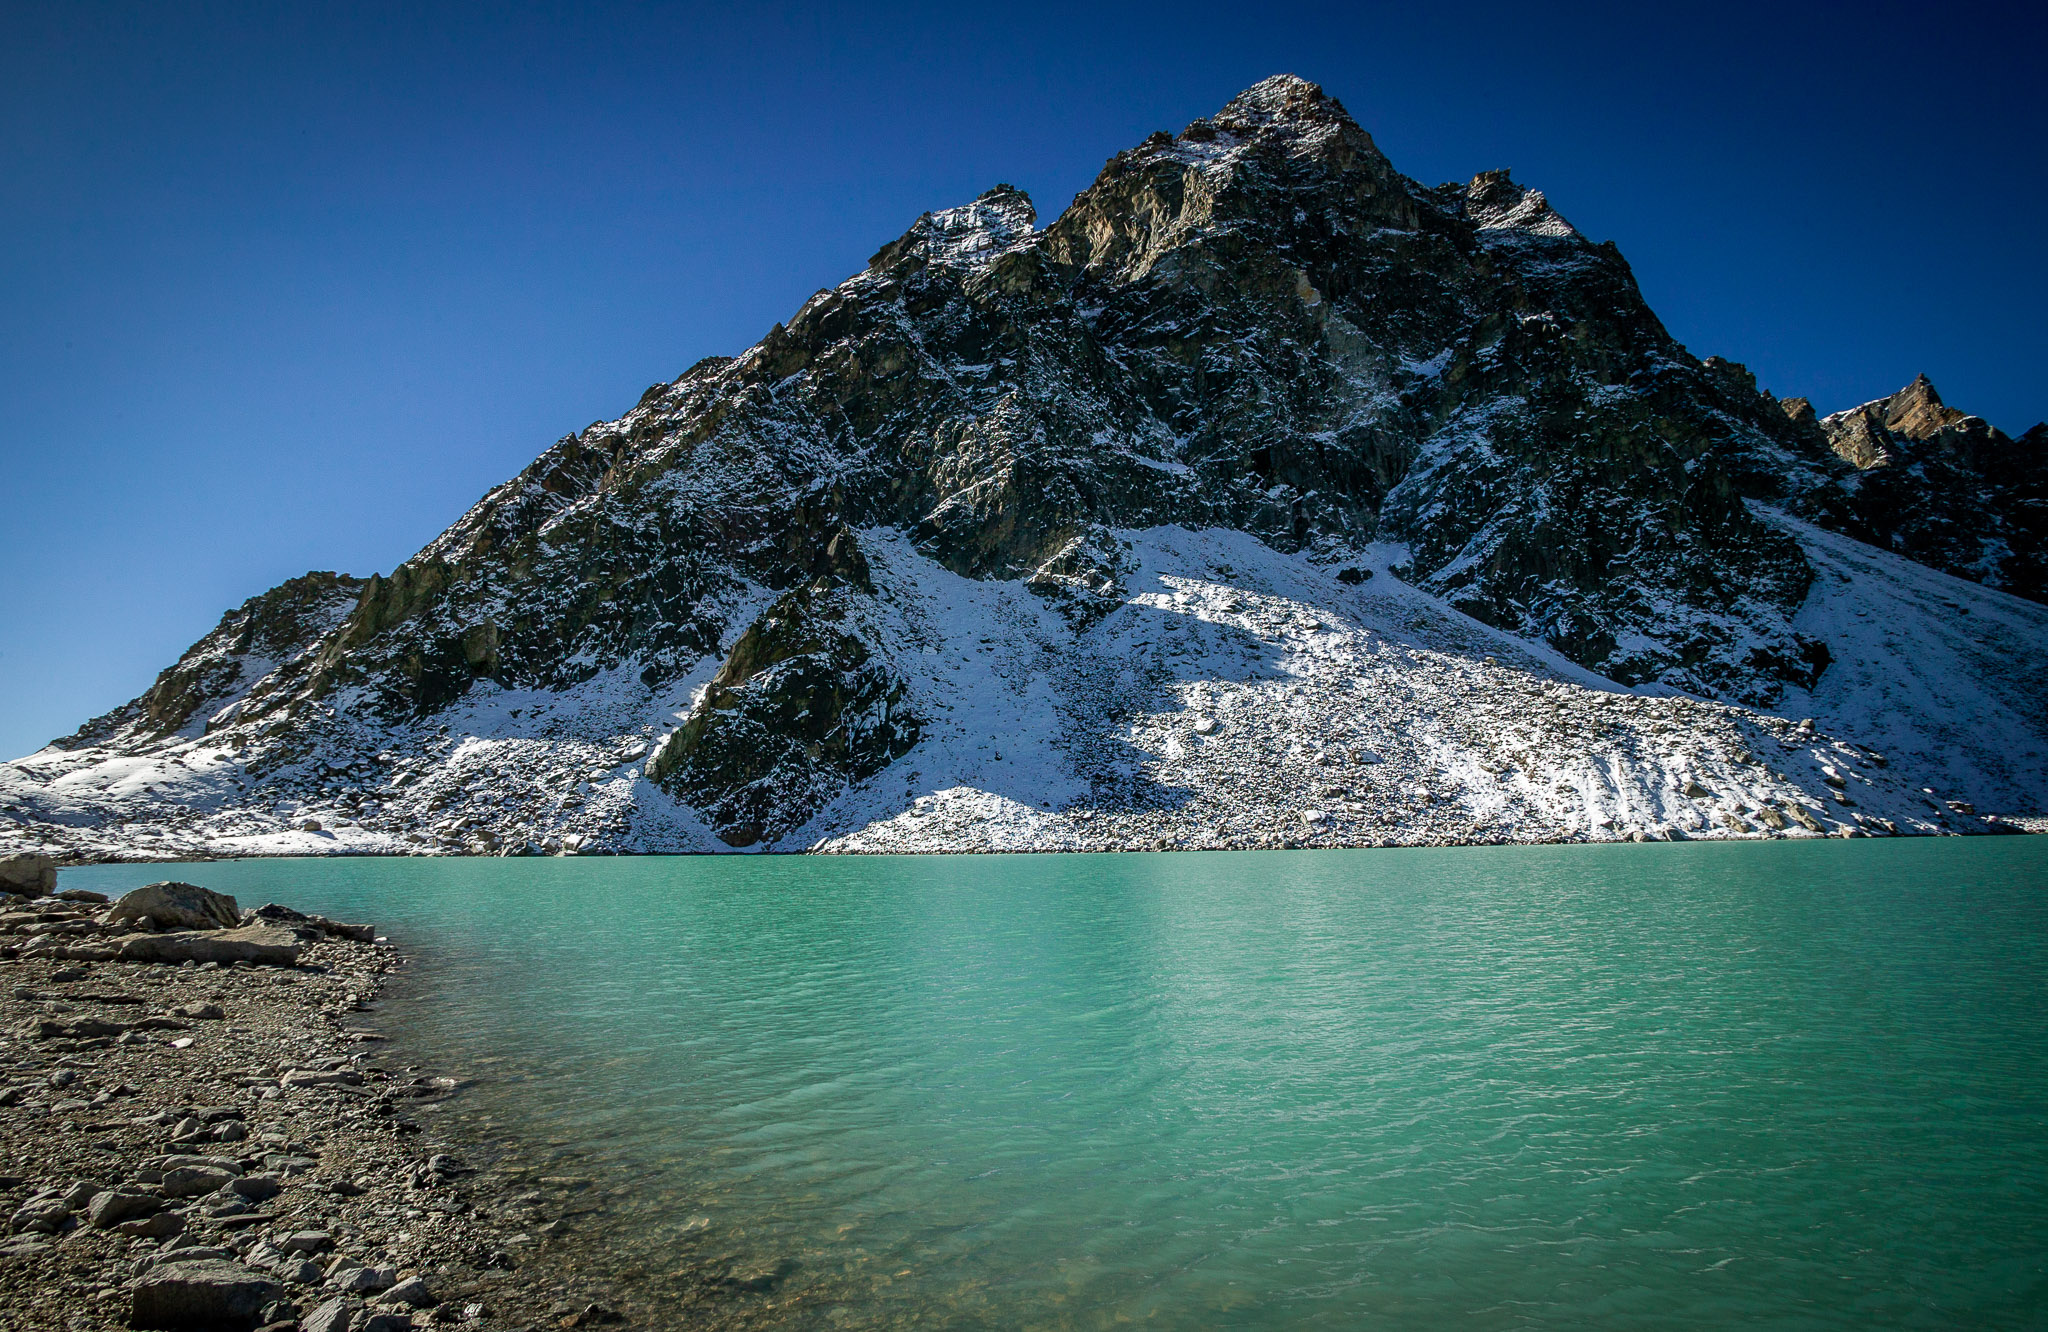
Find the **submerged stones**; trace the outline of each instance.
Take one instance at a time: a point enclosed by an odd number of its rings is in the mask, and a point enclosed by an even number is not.
[[[534,1250],[508,1261],[529,1218],[497,1218],[508,1192],[500,1178],[465,1168],[412,1110],[445,1097],[456,1081],[382,1063],[350,1010],[374,995],[399,960],[389,946],[316,929],[302,920],[296,929],[270,925],[304,951],[290,970],[108,958],[80,963],[22,949],[0,928],[11,984],[0,988],[0,1028],[10,1053],[0,1073],[0,1123],[10,1143],[8,1170],[0,1175],[0,1324],[223,1330],[288,1325],[339,1300],[346,1316],[323,1314],[327,1327],[401,1332],[444,1298],[484,1299],[509,1326],[537,1326],[579,1273]],[[93,903],[59,899],[40,903],[35,922],[156,943],[232,938],[242,927],[154,934],[92,920]],[[196,1031],[189,1022],[210,1012],[216,1017]],[[157,1032],[186,1030],[175,1042]]]

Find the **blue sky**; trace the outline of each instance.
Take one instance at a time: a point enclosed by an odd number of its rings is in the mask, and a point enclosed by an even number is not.
[[[1930,373],[1948,401],[2016,432],[2048,413],[2044,34],[2036,6],[1313,6],[1264,4],[928,6],[52,6],[0,10],[0,606],[0,755],[21,755],[139,692],[232,605],[306,569],[389,570],[561,434],[618,414],[702,355],[739,351],[928,210],[964,201],[999,180],[1027,189],[1049,221],[1116,150],[1207,113],[1262,76],[1293,71],[1338,95],[1401,169],[1429,184],[1509,166],[1591,236],[1618,242],[1667,326],[1696,352],[1744,360],[1769,388],[1835,410]]]

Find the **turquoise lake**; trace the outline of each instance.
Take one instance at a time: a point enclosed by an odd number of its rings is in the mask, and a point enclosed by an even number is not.
[[[2048,1307],[2048,838],[2004,838],[1146,855],[271,861],[68,869],[62,884],[114,892],[164,876],[379,925],[416,958],[415,976],[378,1016],[406,1056],[480,1079],[448,1111],[448,1127],[513,1140],[631,1187],[594,1226],[614,1264],[654,1292],[714,1258],[781,1273],[772,1296],[733,1297],[729,1321],[799,1327],[1664,1328],[2043,1327]]]

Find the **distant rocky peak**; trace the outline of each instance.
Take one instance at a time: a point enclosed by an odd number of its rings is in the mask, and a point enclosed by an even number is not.
[[[1000,251],[1030,237],[1035,231],[1036,209],[1027,195],[1009,184],[999,184],[968,204],[931,214],[931,243],[935,257],[951,262],[983,263]]]
[[[1036,210],[1029,196],[1013,186],[1002,182],[967,204],[922,215],[903,236],[885,246],[868,261],[870,270],[882,270],[905,258],[960,268],[979,268],[1036,236]]]
[[[1316,125],[1355,127],[1355,123],[1338,101],[1319,86],[1289,73],[1267,78],[1238,94],[1209,120],[1219,129],[1246,135],[1278,128],[1298,129]]]
[[[1979,418],[1946,406],[1928,376],[1921,374],[1899,392],[1824,417],[1819,425],[1836,453],[1862,470],[1895,465],[1904,447],[1937,444],[1952,450],[1960,444],[1967,450],[1995,449],[2008,442],[2004,435]]]
[[[1339,148],[1340,166],[1363,161],[1377,172],[1390,166],[1367,134],[1338,102],[1315,84],[1290,74],[1269,77],[1238,95],[1212,116],[1194,121],[1178,136],[1156,134],[1140,147],[1198,166],[1250,150],[1275,149],[1289,157],[1330,157],[1333,146]]]
[[[1581,234],[1550,205],[1542,192],[1512,182],[1508,169],[1480,172],[1465,188],[1467,214],[1484,230],[1515,230],[1552,237],[1573,237]]]
[[[1942,430],[1968,419],[1967,414],[1945,406],[1933,384],[1924,373],[1916,376],[1909,385],[1884,401],[1884,424],[1890,431],[1915,440],[1929,439]]]

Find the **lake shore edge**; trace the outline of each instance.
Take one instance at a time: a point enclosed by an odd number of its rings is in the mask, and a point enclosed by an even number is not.
[[[1745,835],[1688,833],[1678,829],[1654,829],[1632,837],[1559,836],[1550,838],[1497,836],[1359,840],[1296,838],[1206,842],[1168,837],[1132,840],[1127,843],[1030,846],[970,845],[871,847],[826,845],[788,849],[677,850],[595,847],[569,852],[519,854],[515,851],[451,850],[410,847],[344,846],[322,849],[294,845],[273,850],[238,847],[215,850],[179,846],[148,854],[111,853],[36,845],[12,853],[48,855],[57,866],[223,863],[241,860],[354,859],[647,858],[965,856],[1137,854],[1191,852],[1330,851],[1462,849],[1475,847],[1614,846],[1679,842],[1720,843],[1803,842],[1866,838],[1935,838],[2048,834],[2048,814],[2032,815],[1977,815],[1971,824],[1935,831],[1872,832],[1849,824],[1818,832],[1799,829]]]
[[[442,1325],[481,1329],[589,1326],[623,1322],[610,1291],[584,1288],[553,1241],[572,1181],[537,1180],[529,1167],[479,1160],[430,1121],[462,1084],[444,1072],[400,1064],[373,1018],[381,993],[415,963],[374,931],[272,906],[242,913],[238,927],[164,932],[127,920],[99,894],[70,890],[49,895],[0,894],[0,1119],[9,1155],[0,1169],[0,1330],[175,1327],[303,1329],[307,1332],[392,1332]]]

